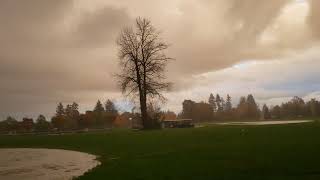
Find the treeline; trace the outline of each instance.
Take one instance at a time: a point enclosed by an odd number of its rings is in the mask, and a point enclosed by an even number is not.
[[[207,102],[197,102],[190,100],[185,100],[182,104],[183,108],[182,112],[178,116],[178,118],[188,119],[192,119],[197,122],[218,121],[237,121],[258,120],[262,119],[267,120],[287,119],[310,118],[320,117],[320,102],[315,99],[311,99],[310,101],[306,102],[300,97],[295,97],[288,102],[282,103],[281,105],[271,106],[263,105],[261,109],[256,102],[254,96],[250,94],[246,97],[240,97],[239,103],[235,106],[232,105],[232,99],[230,95],[228,95],[224,98],[218,94],[216,95],[210,94]]]
[[[224,98],[219,95],[210,94],[207,102],[197,102],[190,100],[184,100],[182,104],[182,112],[177,115],[171,111],[163,111],[160,107],[153,104],[148,104],[148,115],[155,127],[161,127],[161,121],[165,120],[184,119],[192,119],[196,122],[221,121],[237,121],[260,120],[294,119],[305,118],[316,118],[320,117],[320,102],[315,99],[305,102],[301,97],[293,97],[290,101],[282,103],[281,105],[271,106],[263,105],[261,109],[251,94],[245,97],[241,97],[238,104],[235,107],[232,103],[232,98],[229,94]],[[4,133],[13,132],[36,132],[63,131],[87,129],[96,129],[117,127],[124,128],[141,128],[142,124],[141,119],[141,114],[136,112],[125,112],[120,114],[112,101],[108,100],[103,104],[98,100],[93,110],[82,113],[79,112],[79,106],[76,102],[65,106],[61,103],[57,104],[55,115],[48,121],[44,115],[39,115],[35,121],[30,118],[23,118],[22,121],[18,121],[12,117],[8,117],[5,121],[0,121],[0,132]]]
[[[96,104],[93,111],[86,111],[85,114],[80,114],[78,108],[79,110],[79,104],[75,103],[68,105],[64,108],[60,102],[56,109],[56,113],[54,117],[52,117],[52,123],[53,127],[62,130],[73,130],[87,128],[106,128],[111,127],[113,122],[118,115],[118,112],[113,102],[108,99],[104,105],[99,101]]]
[[[179,114],[179,118],[188,119],[192,119],[197,122],[202,122],[218,120],[240,120],[244,119],[249,120],[258,119],[260,115],[260,111],[258,106],[254,98],[251,94],[246,97],[241,97],[239,103],[237,107],[233,107],[232,103],[232,99],[230,95],[228,95],[224,98],[218,94],[216,95],[210,94],[207,102],[195,102],[191,100],[186,100],[182,103],[183,109],[181,113]]]
[[[45,116],[41,115],[39,115],[35,123],[32,118],[23,118],[23,120],[22,121],[18,121],[14,118],[10,116],[6,118],[6,120],[0,122],[0,133],[4,133],[21,132],[31,132],[35,131],[40,132],[44,131],[48,131],[53,128],[52,127],[51,123],[46,120]]]
[[[319,101],[315,99],[311,99],[310,101],[305,102],[302,98],[295,96],[289,102],[283,103],[280,105],[278,105],[271,107],[264,105],[262,109],[262,117],[265,119],[289,119],[308,118],[316,118],[320,117],[320,103]]]
[[[87,111],[82,115],[79,111],[79,105],[76,103],[69,104],[64,107],[62,103],[59,103],[57,106],[55,115],[51,119],[49,122],[42,114],[35,121],[31,118],[25,118],[21,121],[17,121],[14,117],[9,117],[5,120],[0,122],[0,132],[37,132],[60,131],[77,130],[81,129],[90,128],[108,128],[112,127],[113,123],[118,116],[118,112],[113,102],[107,99],[106,103],[102,104],[99,100],[92,111]]]
[[[120,114],[112,101],[108,100],[103,104],[99,100],[96,104],[93,110],[82,113],[79,112],[79,105],[76,103],[69,104],[65,106],[61,103],[57,105],[55,113],[51,120],[47,120],[45,116],[41,115],[34,121],[32,118],[24,118],[21,122],[12,117],[7,117],[7,119],[3,121],[0,121],[0,133],[17,133],[40,132],[72,131],[88,129],[123,128],[134,128],[138,129],[142,128],[141,114],[137,112],[124,112]],[[151,121],[155,127],[160,128],[161,126],[160,122],[165,119],[176,119],[176,113],[169,111],[162,111],[160,107],[154,104],[149,103],[147,113]]]

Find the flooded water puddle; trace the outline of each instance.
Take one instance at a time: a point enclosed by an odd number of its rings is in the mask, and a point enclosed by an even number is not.
[[[289,121],[263,121],[247,122],[230,122],[220,123],[216,123],[214,124],[221,125],[272,125],[289,124],[296,124],[305,123],[314,122],[311,120],[293,120]]]
[[[17,149],[0,149],[0,180],[14,180],[18,179],[31,180],[64,180],[71,179],[82,175],[86,172],[92,169],[100,164],[100,162],[96,160],[96,156],[90,154],[79,152],[66,150],[48,149],[36,149],[21,148]]]

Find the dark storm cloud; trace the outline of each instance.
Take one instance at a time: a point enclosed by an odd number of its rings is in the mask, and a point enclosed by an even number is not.
[[[94,45],[92,46],[104,45],[107,43],[115,43],[115,38],[118,34],[121,28],[122,28],[130,23],[132,19],[127,14],[124,9],[117,9],[109,7],[104,8],[92,13],[84,13],[81,21],[78,25],[74,33],[76,33],[76,41],[77,45]]]
[[[0,20],[1,26],[0,30],[1,44],[1,49],[5,50],[9,53],[18,53],[19,48],[34,47],[48,46],[49,45],[46,40],[53,39],[55,38],[54,34],[58,24],[72,6],[73,1],[69,0],[58,0],[54,1],[46,0],[33,0],[29,1],[13,0],[4,0],[0,2]]]
[[[73,24],[68,26],[64,23],[77,11],[74,6],[74,1],[62,0],[53,1],[51,0],[42,0],[22,1],[0,1],[0,24],[1,22],[0,35],[1,42],[0,49],[0,79],[1,83],[0,90],[0,105],[1,115],[11,112],[20,112],[25,110],[28,112],[34,107],[38,107],[44,104],[53,106],[59,101],[86,100],[88,97],[74,97],[77,96],[84,96],[88,92],[102,92],[107,91],[111,92],[116,91],[116,87],[111,77],[112,71],[107,67],[115,67],[117,64],[111,61],[113,57],[106,48],[114,43],[116,33],[129,22],[129,18],[124,10],[111,8],[107,7],[98,11],[85,13]],[[99,48],[104,52],[99,55],[95,55]]]
[[[114,43],[115,35],[129,20],[129,18],[124,11],[110,8],[106,8],[98,12],[90,13],[86,13],[79,23],[74,26],[72,32],[67,32],[61,24],[64,20],[73,10],[72,1],[46,1],[43,0],[32,3],[18,3],[18,1],[0,1],[1,21],[5,28],[2,28],[0,36],[2,40],[0,51],[0,60],[1,62],[0,71],[2,82],[12,84],[4,84],[8,87],[22,86],[20,88],[25,89],[29,86],[42,86],[43,89],[48,88],[48,91],[60,89],[81,90],[87,90],[94,89],[98,90],[115,89],[106,82],[103,86],[103,81],[109,74],[102,75],[105,71],[106,67],[111,63],[107,61],[108,56],[104,55],[97,57],[92,55],[96,48],[105,48],[105,46]],[[12,83],[22,81],[25,83]],[[6,20],[11,23],[5,24]],[[34,82],[40,82],[39,84]]]

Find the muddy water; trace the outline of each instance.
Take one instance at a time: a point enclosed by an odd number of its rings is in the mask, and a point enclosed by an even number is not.
[[[310,120],[293,120],[291,121],[264,121],[248,122],[232,122],[220,123],[216,123],[214,124],[223,125],[272,125],[289,124],[298,124],[303,123],[314,122]]]
[[[46,149],[0,149],[0,180],[16,180],[20,179],[27,180],[61,180],[70,179],[83,175],[84,173],[100,164],[96,159],[96,156],[84,153],[73,151],[64,150]]]

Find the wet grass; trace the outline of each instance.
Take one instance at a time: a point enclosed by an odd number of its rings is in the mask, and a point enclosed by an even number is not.
[[[97,155],[102,164],[78,179],[134,179],[138,180],[147,179],[157,180],[162,179],[181,179],[185,180],[189,179],[248,180],[252,179],[259,180],[314,180],[320,180],[320,124],[316,122],[303,124],[260,126],[215,126],[191,129],[179,129],[139,132],[140,131],[116,130],[106,133],[51,136],[0,136],[0,148],[27,147],[38,148],[56,148],[81,151]]]

